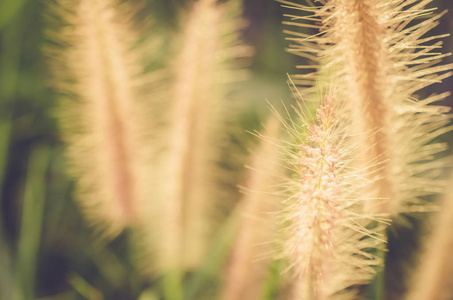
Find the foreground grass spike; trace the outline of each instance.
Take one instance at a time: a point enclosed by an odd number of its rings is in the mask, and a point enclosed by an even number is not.
[[[376,197],[382,199],[389,199],[399,191],[395,186],[395,172],[392,164],[395,163],[395,151],[393,147],[397,142],[393,130],[396,111],[393,106],[399,106],[398,101],[405,100],[400,98],[394,99],[393,90],[389,69],[390,65],[387,61],[388,49],[386,44],[382,42],[385,37],[384,24],[380,23],[378,19],[381,12],[376,1],[338,0],[332,26],[338,29],[338,49],[345,55],[343,71],[347,78],[345,82],[353,111],[353,118],[358,122],[358,132],[370,132],[366,141],[361,141],[364,145],[364,160],[372,162],[375,167],[371,174],[378,177],[375,182]],[[385,201],[378,210],[385,212],[390,212],[390,201]]]
[[[294,272],[295,281],[293,295],[294,299],[318,300],[323,299],[355,299],[354,285],[366,284],[373,277],[373,268],[379,261],[366,252],[380,244],[379,233],[365,229],[370,227],[370,216],[362,213],[360,208],[367,199],[360,193],[368,183],[362,179],[356,169],[349,166],[351,160],[354,156],[354,146],[345,132],[348,122],[339,117],[345,112],[340,112],[331,99],[317,110],[317,120],[313,125],[300,111],[298,120],[289,122],[286,128],[294,141],[289,147],[288,162],[293,174],[287,185],[288,198],[284,203],[285,207],[281,213],[282,223],[286,225],[282,235],[282,255],[289,260],[289,268]]]
[[[261,299],[264,288],[264,283],[267,273],[266,269],[269,265],[269,258],[263,258],[263,253],[271,253],[272,246],[269,241],[274,239],[272,234],[276,234],[273,217],[278,207],[274,202],[278,199],[275,193],[278,174],[281,173],[281,168],[278,164],[281,154],[281,149],[275,141],[279,139],[281,126],[278,119],[274,117],[269,120],[263,134],[267,140],[263,140],[254,152],[251,162],[249,173],[242,201],[242,214],[238,232],[232,251],[226,274],[226,279],[220,299],[225,300],[248,299]]]
[[[143,62],[138,42],[139,38],[133,29],[132,12],[126,4],[111,0],[60,0],[51,8],[55,13],[56,17],[66,24],[50,34],[53,43],[63,45],[48,48],[48,53],[54,65],[54,79],[63,96],[59,113],[61,132],[67,144],[67,152],[71,165],[71,170],[77,181],[78,199],[88,220],[104,235],[112,237],[116,235],[126,226],[135,223],[138,218],[145,195],[149,196],[146,179],[149,165],[147,155],[151,152],[150,143],[145,137],[144,130],[152,130],[144,114],[151,102],[144,101],[143,88],[149,83],[143,69]]]
[[[376,202],[370,209],[395,215],[399,212],[424,209],[421,203],[424,196],[441,192],[442,183],[436,176],[436,169],[445,162],[433,159],[447,148],[443,143],[430,143],[446,130],[443,126],[448,123],[447,108],[429,104],[442,99],[448,94],[434,95],[422,100],[417,100],[415,95],[420,89],[442,80],[451,74],[444,72],[451,69],[451,65],[438,65],[439,60],[446,55],[436,52],[442,43],[438,40],[446,35],[426,37],[427,33],[436,26],[441,15],[426,7],[430,0],[403,1],[399,0],[325,0],[318,6],[296,4],[288,1],[279,1],[295,10],[288,25],[313,28],[318,31],[315,35],[290,31],[291,38],[294,42],[289,51],[313,60],[314,64],[307,66],[315,70],[311,73],[294,76],[295,82],[309,87],[308,91],[314,91],[313,87],[333,82],[339,87],[339,92],[356,123],[354,127],[358,133],[368,132],[367,138],[361,140],[363,154],[361,161],[369,164],[368,178],[375,183],[368,192],[376,198]],[[328,78],[325,83],[314,84],[319,76]]]
[[[247,54],[248,49],[240,44],[239,31],[242,25],[240,21],[241,1],[233,0],[220,3],[213,0],[196,1],[184,25],[180,54],[176,57],[174,66],[176,81],[173,88],[174,96],[170,104],[171,110],[168,135],[168,148],[162,161],[163,181],[161,200],[162,207],[159,217],[167,229],[159,240],[164,241],[162,252],[162,264],[183,265],[186,269],[198,265],[206,248],[207,238],[211,225],[209,216],[220,194],[214,174],[218,174],[216,168],[220,147],[223,141],[229,105],[225,98],[228,83],[243,79],[242,70],[236,68],[234,60]]]

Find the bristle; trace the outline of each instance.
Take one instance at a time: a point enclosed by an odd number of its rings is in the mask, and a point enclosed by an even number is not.
[[[60,0],[54,9],[66,25],[51,36],[53,42],[63,44],[61,48],[55,48],[51,58],[54,64],[56,85],[62,90],[64,97],[61,102],[60,115],[60,123],[63,136],[67,143],[67,154],[70,160],[72,172],[78,182],[78,199],[88,219],[102,235],[112,237],[119,233],[125,226],[133,224],[139,219],[144,196],[147,192],[145,176],[149,173],[147,153],[151,152],[150,141],[145,138],[144,129],[151,129],[144,114],[150,104],[142,101],[143,96],[140,92],[145,77],[138,52],[133,50],[138,41],[129,13],[115,1],[106,0],[100,1],[89,0],[73,1]]]

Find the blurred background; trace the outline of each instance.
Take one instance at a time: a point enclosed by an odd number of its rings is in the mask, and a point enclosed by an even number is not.
[[[0,0],[0,179],[1,203],[0,210],[0,300],[13,299],[14,290],[21,290],[19,299],[155,299],[145,291],[154,284],[141,279],[127,246],[127,232],[107,245],[94,239],[90,229],[86,225],[73,198],[74,183],[66,174],[62,142],[56,126],[54,114],[57,95],[48,85],[50,74],[42,49],[46,42],[46,8],[52,0]],[[296,72],[297,59],[284,51],[287,45],[281,25],[283,10],[277,2],[270,0],[244,0],[244,15],[247,25],[243,32],[244,41],[256,50],[250,63],[251,75],[248,81],[237,86],[237,97],[244,100],[244,109],[240,114],[240,122],[244,131],[258,130],[269,113],[266,101],[292,103],[292,98],[286,83],[287,73],[291,74]],[[190,1],[180,0],[146,0],[146,7],[142,12],[144,16],[150,16],[169,40],[178,30],[178,17],[182,11],[188,8]],[[417,247],[416,228],[398,233],[404,240],[397,243],[390,241],[389,246],[392,269],[389,276],[400,277],[398,264],[399,258]],[[453,0],[434,0],[432,6],[437,6],[439,10],[450,9],[435,31],[439,33],[453,32]],[[441,84],[431,86],[425,93],[453,91],[453,80],[451,76]],[[443,52],[453,51],[453,38],[445,39]],[[396,283],[391,283],[397,294],[402,288]],[[449,97],[445,104],[451,106],[453,98]],[[451,135],[444,138],[451,144]],[[446,61],[453,62],[451,55]]]

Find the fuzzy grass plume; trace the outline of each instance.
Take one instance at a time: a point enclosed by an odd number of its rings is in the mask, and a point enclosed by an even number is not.
[[[198,265],[205,252],[211,225],[210,215],[219,194],[219,186],[215,177],[220,147],[223,142],[229,104],[225,97],[229,84],[243,78],[243,71],[236,67],[235,60],[248,54],[249,49],[241,45],[239,34],[242,24],[240,20],[241,1],[232,0],[221,3],[213,0],[201,0],[195,2],[185,22],[181,40],[180,51],[176,58],[174,67],[175,81],[173,88],[173,96],[169,104],[170,109],[167,148],[162,158],[161,163],[163,185],[159,192],[161,198],[158,218],[166,229],[164,234],[157,232],[158,240],[162,240],[162,263],[192,268]]]
[[[88,220],[104,235],[113,236],[119,233],[125,226],[133,224],[139,219],[143,203],[149,200],[148,185],[146,178],[150,171],[148,157],[152,149],[150,141],[144,131],[153,131],[146,114],[152,103],[148,97],[144,99],[145,88],[150,82],[144,71],[144,62],[141,50],[138,46],[139,37],[134,30],[132,11],[127,4],[112,0],[60,0],[50,7],[53,17],[65,26],[57,26],[50,34],[54,46],[48,47],[48,54],[53,64],[55,83],[62,93],[59,117],[61,132],[67,146],[67,155],[70,161],[72,173],[77,181],[78,199]]]
[[[373,266],[381,262],[368,251],[383,242],[380,230],[372,220],[382,221],[376,217],[362,212],[363,203],[370,200],[362,192],[369,182],[361,178],[359,170],[350,166],[357,153],[357,148],[347,130],[351,123],[344,119],[344,113],[329,95],[325,103],[317,110],[316,119],[313,124],[310,117],[299,110],[297,120],[285,122],[288,133],[292,141],[288,144],[287,163],[292,174],[286,185],[288,198],[283,202],[284,208],[280,213],[284,227],[282,233],[282,254],[289,262],[288,269],[292,271],[295,278],[293,295],[294,299],[318,300],[323,299],[353,299],[356,292],[351,286],[365,284],[374,276]]]
[[[315,5],[309,0],[306,5],[285,1],[279,1],[295,13],[287,15],[291,20],[286,23],[291,26],[315,29],[316,34],[289,31],[293,44],[288,51],[312,60],[314,64],[300,67],[314,70],[310,73],[293,76],[295,82],[307,87],[305,93],[313,93],[316,80],[325,77],[327,82],[334,82],[339,88],[339,93],[357,126],[353,126],[356,133],[367,133],[360,142],[363,152],[358,164],[368,164],[369,174],[368,179],[374,182],[367,192],[377,199],[368,209],[394,215],[402,211],[424,210],[422,197],[441,192],[443,183],[438,178],[438,170],[446,161],[433,158],[446,149],[444,144],[432,141],[450,128],[444,128],[449,119],[445,114],[448,108],[431,104],[444,98],[447,94],[433,95],[421,100],[417,99],[416,93],[423,88],[440,81],[450,75],[451,65],[439,65],[440,58],[450,55],[437,52],[445,35],[425,36],[438,22],[443,13],[435,14],[433,9],[426,7],[432,0],[331,0]]]

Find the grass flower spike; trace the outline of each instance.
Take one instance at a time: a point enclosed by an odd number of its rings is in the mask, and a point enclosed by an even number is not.
[[[366,283],[374,275],[371,266],[377,264],[377,260],[366,251],[380,244],[378,233],[367,230],[370,223],[370,215],[364,215],[360,210],[361,202],[368,200],[359,192],[368,184],[361,181],[356,169],[351,168],[349,164],[354,155],[354,148],[345,133],[345,123],[332,100],[328,99],[326,103],[317,110],[316,124],[310,124],[308,119],[302,117],[293,124],[287,126],[288,131],[295,141],[290,147],[291,151],[288,158],[293,177],[288,185],[289,197],[284,203],[285,207],[282,213],[282,221],[286,226],[283,242],[283,256],[287,258],[296,279],[294,295],[295,299],[317,300],[322,299],[352,299],[354,290],[345,290],[353,285]],[[304,123],[303,128],[296,127],[299,122]],[[303,131],[306,130],[305,138]]]
[[[162,263],[183,266],[191,269],[199,264],[205,251],[211,226],[211,216],[219,190],[218,179],[211,175],[217,174],[216,165],[224,136],[228,103],[225,98],[229,83],[243,79],[243,71],[235,66],[235,60],[248,54],[249,48],[242,46],[240,42],[239,31],[242,25],[240,21],[241,1],[232,0],[222,3],[212,0],[201,0],[195,2],[191,11],[187,18],[181,39],[181,50],[176,58],[174,67],[175,81],[173,88],[173,97],[170,103],[169,126],[167,137],[167,150],[162,159],[162,172],[165,183],[162,187],[159,215],[155,217],[160,219],[167,229],[164,234],[157,232],[158,240],[164,241],[161,251],[163,256]]]
[[[430,143],[447,129],[442,127],[448,123],[447,108],[431,104],[444,98],[447,94],[433,95],[420,101],[415,94],[421,89],[448,77],[452,65],[438,65],[441,58],[449,54],[436,52],[442,43],[438,40],[446,35],[426,37],[427,33],[436,26],[442,14],[434,14],[433,9],[425,8],[431,0],[332,0],[320,1],[323,5],[305,5],[281,1],[299,14],[290,16],[292,20],[288,24],[294,26],[314,28],[320,31],[314,35],[290,31],[294,43],[289,51],[313,60],[315,64],[306,66],[315,70],[311,73],[295,75],[293,80],[309,87],[308,91],[312,91],[318,76],[325,76],[339,88],[339,93],[356,124],[355,133],[368,133],[361,136],[362,154],[357,165],[369,164],[367,178],[375,183],[366,191],[377,200],[370,209],[380,212],[396,215],[400,212],[423,209],[421,204],[424,196],[441,192],[442,182],[435,176],[436,170],[445,161],[433,160],[435,156],[447,148],[443,143]]]
[[[59,26],[60,31],[51,33],[54,42],[60,43],[60,47],[50,47],[48,53],[54,62],[55,80],[64,97],[61,102],[60,115],[61,132],[67,144],[67,154],[71,163],[71,170],[78,182],[78,198],[90,222],[97,225],[96,229],[106,235],[113,236],[117,234],[126,226],[135,223],[138,218],[145,197],[149,197],[146,180],[149,165],[147,155],[151,152],[150,143],[144,134],[145,130],[152,130],[145,114],[151,102],[143,99],[144,86],[148,84],[138,43],[139,38],[133,29],[132,15],[126,5],[113,0],[82,0],[78,1],[62,0],[52,7],[56,14],[67,26]]]

